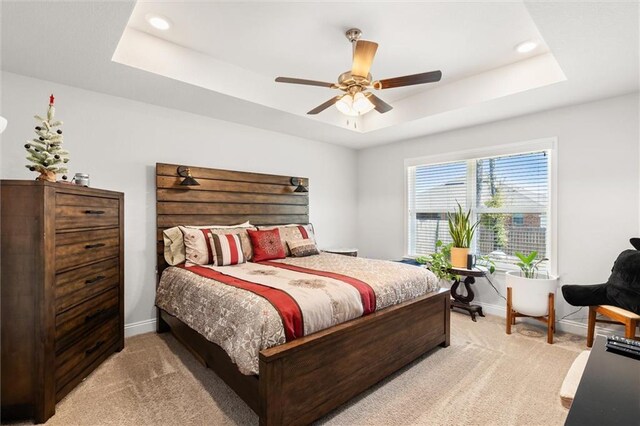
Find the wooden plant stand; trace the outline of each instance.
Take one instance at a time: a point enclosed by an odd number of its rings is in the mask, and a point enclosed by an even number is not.
[[[533,316],[522,314],[512,309],[512,288],[507,286],[507,307],[506,330],[506,334],[511,334],[511,327],[516,324],[516,317],[527,317],[535,319],[547,325],[547,343],[553,344],[553,336],[555,332],[555,297],[554,293],[549,293],[548,300],[548,310],[549,314],[546,316]]]

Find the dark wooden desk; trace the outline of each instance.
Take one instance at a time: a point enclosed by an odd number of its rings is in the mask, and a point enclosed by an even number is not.
[[[640,425],[640,360],[627,357],[606,351],[606,336],[597,336],[575,396],[565,424],[569,426],[608,425],[624,426],[629,425]]]
[[[476,314],[484,318],[484,315],[481,306],[471,304],[475,296],[471,285],[475,283],[475,277],[485,277],[487,271],[483,269],[450,268],[449,272],[457,276],[453,283],[450,291],[453,299],[451,302],[451,309],[456,308],[466,310],[470,315],[473,321],[476,322]],[[458,293],[458,289],[461,283],[459,277],[465,277],[463,282],[466,292],[466,297]]]

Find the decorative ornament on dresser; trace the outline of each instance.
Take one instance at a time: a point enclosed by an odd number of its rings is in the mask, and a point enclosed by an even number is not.
[[[52,93],[50,97],[49,105],[46,118],[36,115],[34,117],[38,123],[35,129],[36,137],[24,144],[28,154],[26,159],[33,164],[25,165],[29,170],[41,173],[35,180],[42,180],[52,182],[56,182],[56,174],[63,174],[62,179],[67,180],[66,174],[68,171],[66,165],[69,161],[68,152],[62,148],[63,139],[62,132],[58,127],[62,126],[63,122],[54,119],[55,110],[54,103],[55,98]]]

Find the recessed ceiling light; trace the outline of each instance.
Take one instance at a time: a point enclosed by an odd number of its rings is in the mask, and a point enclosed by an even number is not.
[[[538,45],[538,43],[530,40],[531,41],[525,41],[517,45],[515,48],[519,53],[527,53],[535,49]]]
[[[170,21],[166,18],[162,16],[154,14],[148,14],[145,18],[150,25],[159,30],[168,30],[171,26]]]

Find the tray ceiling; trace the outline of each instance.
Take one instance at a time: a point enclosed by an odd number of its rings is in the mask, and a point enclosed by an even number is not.
[[[524,5],[520,3],[310,3],[167,3],[137,2],[114,56],[114,61],[269,107],[361,133],[392,126],[489,100],[563,81],[565,77]],[[339,74],[351,68],[351,46],[343,34],[351,26],[363,29],[363,38],[379,42],[379,48],[371,71],[374,80],[440,69],[444,78],[438,83],[380,91],[375,94],[395,106],[393,111],[383,115],[372,112],[356,119],[342,115],[332,108],[316,116],[306,116],[307,111],[339,93],[325,88],[281,85],[274,82],[275,76],[288,76],[335,82]],[[171,21],[171,29],[164,31],[153,28],[145,18],[151,15],[162,15]],[[517,52],[514,47],[525,40],[535,40],[539,47],[525,54]]]
[[[264,129],[357,148],[381,144],[631,92],[638,91],[639,59],[638,2],[331,2],[228,2],[144,1],[40,2],[2,1],[2,70]],[[441,83],[375,92],[395,108],[385,115],[372,112],[354,121],[331,108],[313,118],[305,112],[335,95],[330,89],[277,84],[272,80],[279,75],[332,81],[350,66],[350,46],[342,33],[351,26],[362,28],[365,37],[381,44],[371,72],[377,79],[437,69],[444,71]],[[173,22],[169,32],[154,31],[144,20],[145,13],[163,14]],[[513,46],[526,39],[537,39],[541,45],[529,54],[518,54]],[[52,48],[42,49],[44,38]]]

